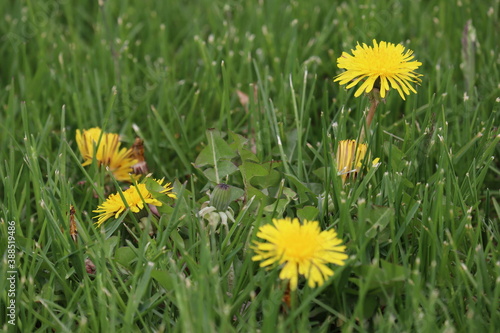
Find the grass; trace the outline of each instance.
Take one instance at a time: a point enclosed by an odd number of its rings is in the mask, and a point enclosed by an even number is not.
[[[8,221],[16,222],[16,327],[7,323],[8,280],[0,279],[0,322],[4,330],[76,332],[97,331],[193,332],[270,331],[336,331],[497,332],[500,328],[500,214],[499,113],[500,80],[498,39],[500,2],[388,1],[379,4],[346,2],[250,1],[145,2],[140,5],[124,2],[75,3],[63,0],[4,2],[0,3],[1,66],[0,71],[0,185],[2,276],[6,278]],[[337,140],[358,138],[369,100],[332,82],[341,52],[353,49],[358,41],[370,44],[373,38],[406,45],[421,63],[422,85],[404,101],[393,90],[377,110],[368,143],[371,156],[380,158],[382,163],[344,187],[332,166]],[[96,229],[92,211],[121,184],[108,181],[106,171],[93,166],[84,168],[75,141],[75,131],[97,126],[122,136],[123,146],[131,146],[136,136],[143,137],[148,165],[155,177],[173,181],[179,200],[163,206],[161,219],[124,214]],[[258,227],[282,216],[316,219],[324,229],[334,227],[347,246],[348,260],[323,287],[310,288],[301,280],[289,307],[282,302],[287,283],[278,279],[279,269],[263,270],[253,261],[250,246]],[[235,222],[214,230],[196,214],[209,197],[206,191],[222,181],[242,190],[244,197],[231,203]],[[69,237],[70,205],[75,206],[78,242]],[[462,43],[464,29],[469,19],[476,34]],[[95,274],[87,274],[88,259],[95,265]],[[155,227],[153,235],[141,229],[149,223]]]

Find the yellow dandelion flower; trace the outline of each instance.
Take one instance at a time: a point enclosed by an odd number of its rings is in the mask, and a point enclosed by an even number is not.
[[[299,274],[305,276],[310,287],[321,286],[334,272],[325,264],[332,263],[342,266],[348,257],[345,253],[345,246],[341,245],[342,240],[337,238],[336,232],[332,229],[325,231],[321,231],[318,221],[305,221],[302,225],[297,218],[288,218],[284,219],[273,219],[273,223],[265,225],[260,227],[257,236],[267,241],[262,243],[254,241],[252,248],[256,254],[252,257],[252,261],[261,261],[260,268],[277,263],[283,266],[279,276],[283,280],[290,279],[290,288],[294,291],[297,287]]]
[[[133,212],[136,213],[143,209],[145,204],[150,204],[156,206],[162,206],[162,202],[156,199],[151,192],[147,189],[146,184],[137,184],[122,192],[123,197],[118,193],[112,194],[95,210],[92,211],[99,214],[94,217],[99,220],[95,223],[98,227],[105,221],[112,217],[117,218],[128,208]],[[159,180],[154,180],[164,189],[159,192],[165,194],[172,198],[176,198],[176,194],[172,192],[172,188],[169,183],[163,185],[163,179]]]
[[[122,181],[130,181],[131,178],[130,173],[134,171],[132,167],[138,162],[133,157],[132,149],[120,148],[119,134],[102,132],[101,128],[95,127],[87,130],[83,130],[83,134],[80,130],[76,130],[76,141],[81,154],[84,159],[83,166],[91,165],[94,156],[99,166],[103,165],[109,168],[117,180]],[[138,178],[135,174],[133,177]]]
[[[336,158],[337,168],[337,172],[342,178],[344,183],[350,174],[356,174],[360,169],[367,152],[367,145],[362,143],[357,144],[356,140],[343,140],[339,142],[338,147]],[[379,162],[379,158],[375,158],[372,162],[372,165],[375,166]]]
[[[387,92],[391,88],[396,89],[403,100],[405,100],[405,94],[409,95],[411,91],[416,93],[416,91],[410,83],[421,83],[420,75],[414,71],[423,63],[416,61],[411,61],[413,58],[413,50],[405,50],[404,46],[385,42],[373,40],[373,47],[366,45],[364,42],[362,46],[358,44],[355,50],[351,50],[352,55],[345,52],[337,59],[338,67],[347,70],[334,78],[334,82],[338,81],[342,85],[349,83],[346,87],[348,89],[358,84],[360,81],[365,80],[357,90],[354,95],[356,97],[360,96],[363,92],[370,93],[374,87],[380,89],[380,97],[385,98]]]

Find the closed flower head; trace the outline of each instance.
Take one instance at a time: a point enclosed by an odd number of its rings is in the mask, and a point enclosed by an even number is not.
[[[360,96],[363,92],[370,93],[374,87],[379,89],[381,98],[385,98],[387,92],[391,88],[396,89],[403,100],[405,100],[405,94],[409,95],[411,91],[417,93],[411,83],[421,83],[420,75],[414,71],[423,63],[413,60],[413,51],[409,50],[405,50],[404,46],[385,42],[373,40],[373,47],[365,44],[357,45],[355,50],[351,50],[352,55],[345,52],[337,59],[338,67],[347,70],[334,78],[334,82],[339,81],[340,85],[349,84],[345,87],[348,89],[362,82],[361,86],[357,89],[354,95],[356,97]]]
[[[342,178],[344,183],[349,175],[355,175],[359,171],[362,166],[363,161],[367,153],[367,145],[360,143],[358,144],[356,140],[343,140],[339,142],[337,152],[336,158],[337,168],[337,172]],[[372,161],[372,165],[376,165],[380,159],[378,157]]]
[[[333,263],[342,266],[348,257],[345,253],[345,247],[333,229],[326,231],[321,231],[318,221],[304,221],[302,225],[298,219],[285,218],[287,219],[273,219],[273,223],[265,225],[260,227],[257,236],[267,242],[259,242],[255,241],[252,247],[256,254],[252,257],[252,261],[262,261],[259,266],[264,267],[274,264],[283,265],[279,277],[284,280],[290,280],[290,288],[294,291],[297,287],[299,274],[305,276],[310,287],[321,286],[334,272],[326,264]]]

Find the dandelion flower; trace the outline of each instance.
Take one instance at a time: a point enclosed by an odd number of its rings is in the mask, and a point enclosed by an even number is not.
[[[338,175],[342,175],[341,176],[344,183],[349,175],[357,173],[360,169],[367,152],[367,145],[362,143],[357,144],[356,140],[343,140],[339,142],[338,147],[336,158],[337,167]],[[379,158],[377,158],[372,161],[372,165],[375,166],[379,162]]]
[[[348,257],[345,253],[345,246],[341,245],[342,240],[337,238],[336,232],[332,229],[325,231],[321,231],[318,222],[305,220],[302,225],[297,218],[288,218],[284,219],[273,219],[273,223],[265,225],[260,227],[257,236],[268,242],[254,242],[252,248],[256,254],[252,257],[252,261],[262,261],[259,267],[265,267],[277,263],[283,266],[279,276],[283,280],[290,279],[290,288],[294,291],[297,287],[299,274],[305,276],[310,287],[321,286],[334,272],[325,264],[332,263],[342,266]]]
[[[81,154],[84,159],[83,166],[91,165],[95,155],[95,158],[99,166],[103,165],[109,168],[117,180],[122,181],[130,181],[131,177],[129,173],[133,172],[133,166],[138,162],[133,157],[132,149],[120,148],[119,135],[114,133],[107,133],[102,131],[98,126],[87,130],[83,130],[83,134],[80,130],[76,130],[76,141]]]
[[[358,44],[355,50],[351,50],[352,55],[345,52],[337,59],[338,67],[347,70],[334,78],[334,82],[338,81],[342,85],[349,83],[346,87],[348,89],[357,85],[360,81],[365,80],[353,95],[356,97],[360,96],[363,92],[370,93],[374,87],[380,89],[380,97],[385,98],[387,91],[391,88],[396,89],[403,100],[405,100],[405,94],[409,95],[411,91],[416,93],[416,91],[410,83],[421,83],[420,75],[414,71],[423,63],[416,61],[411,61],[413,58],[413,50],[405,50],[404,46],[385,42],[373,40],[373,47],[366,45],[364,42],[362,46]]]
[[[147,189],[146,184],[137,184],[122,192],[123,197],[118,193],[112,194],[95,210],[92,211],[99,214],[93,218],[99,219],[96,223],[97,227],[107,220],[112,217],[117,218],[128,208],[133,212],[137,213],[143,209],[145,204],[149,204],[155,206],[162,206],[162,202],[156,199],[152,193]],[[175,199],[176,195],[172,192],[172,188],[170,182],[163,185],[163,179],[159,180],[154,180],[164,189],[159,192]]]

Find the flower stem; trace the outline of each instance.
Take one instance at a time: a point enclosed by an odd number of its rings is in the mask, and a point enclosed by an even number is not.
[[[372,98],[371,101],[371,105],[366,120],[366,127],[369,128],[373,119],[376,110],[379,103],[379,102],[376,98]]]
[[[372,91],[369,96],[370,102],[370,108],[366,117],[366,125],[362,130],[360,137],[360,142],[363,142],[365,137],[365,129],[369,130],[371,124],[376,111],[377,107],[380,102],[379,94],[379,90],[375,87]]]

